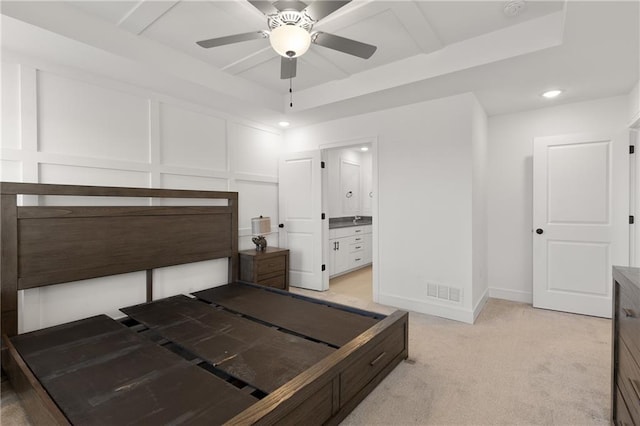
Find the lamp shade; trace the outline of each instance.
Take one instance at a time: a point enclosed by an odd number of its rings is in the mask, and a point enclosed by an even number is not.
[[[251,218],[252,230],[252,235],[262,235],[267,234],[271,232],[271,224],[270,217],[265,217],[259,216],[261,217]]]
[[[307,51],[311,43],[311,37],[308,31],[296,25],[282,25],[272,30],[269,37],[271,46],[280,55],[284,57],[292,58],[300,56]]]

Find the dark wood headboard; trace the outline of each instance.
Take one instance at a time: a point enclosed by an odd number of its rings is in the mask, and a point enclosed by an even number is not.
[[[219,258],[229,258],[228,280],[233,283],[237,278],[238,226],[238,193],[231,192],[107,187],[18,183],[0,182],[0,244],[1,332],[10,336],[17,335],[18,315],[17,291],[21,290],[73,281],[145,270],[147,274],[147,301],[152,299],[152,270],[156,268]],[[69,207],[47,206],[18,206],[18,195],[157,198],[208,199],[226,200],[226,206],[78,206]]]

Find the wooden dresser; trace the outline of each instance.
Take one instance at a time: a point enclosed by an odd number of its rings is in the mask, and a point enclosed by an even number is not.
[[[640,268],[630,268],[613,266],[614,292],[613,296],[612,375],[612,420],[614,425],[640,425]]]
[[[239,253],[240,262],[239,263],[239,280],[246,281],[280,289],[289,290],[289,250],[275,247],[268,247],[263,251],[258,251],[254,249],[241,251]]]

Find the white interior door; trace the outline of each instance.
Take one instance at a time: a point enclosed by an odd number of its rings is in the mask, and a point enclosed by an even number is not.
[[[280,232],[280,246],[290,250],[290,285],[318,291],[328,290],[328,271],[322,271],[323,259],[323,222],[321,218],[322,208],[321,158],[320,151],[308,151],[310,152],[287,153],[280,159],[279,174],[279,214],[283,227]]]
[[[612,265],[625,265],[628,261],[628,176],[627,141],[594,135],[575,135],[537,138],[534,142],[533,175],[533,307],[605,317],[611,317]]]

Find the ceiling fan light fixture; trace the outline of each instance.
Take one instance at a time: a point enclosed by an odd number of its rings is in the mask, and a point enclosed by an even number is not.
[[[272,47],[279,55],[289,58],[293,58],[301,56],[308,50],[311,43],[311,37],[308,31],[296,25],[283,25],[276,28],[271,31],[269,40]]]

